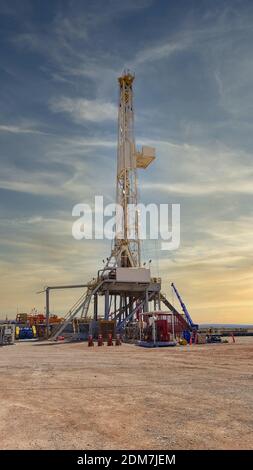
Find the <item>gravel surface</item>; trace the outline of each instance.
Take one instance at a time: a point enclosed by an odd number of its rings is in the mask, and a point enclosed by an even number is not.
[[[69,344],[23,342],[0,348],[0,449],[253,449],[253,337],[236,339],[236,343],[186,346],[171,348],[147,349],[125,344],[120,347],[87,348],[87,343]]]

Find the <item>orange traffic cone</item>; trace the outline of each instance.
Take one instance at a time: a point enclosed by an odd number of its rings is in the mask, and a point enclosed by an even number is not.
[[[116,337],[115,345],[118,346],[122,345],[121,344],[121,339],[119,334],[117,334]]]
[[[103,346],[104,342],[103,344],[103,338],[101,334],[99,334],[98,337],[98,341],[97,345],[99,346]]]
[[[109,346],[113,346],[113,338],[111,332],[109,335],[108,333],[108,337],[107,344]]]
[[[88,347],[93,347],[94,346],[93,337],[94,336],[90,335],[88,337]]]

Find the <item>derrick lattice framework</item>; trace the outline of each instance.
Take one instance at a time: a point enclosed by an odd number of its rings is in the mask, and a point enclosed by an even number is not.
[[[134,75],[128,72],[122,75],[118,80],[119,84],[118,132],[117,172],[117,188],[116,201],[121,211],[117,213],[117,227],[115,239],[114,250],[117,266],[126,267],[136,267],[140,266],[140,249],[138,212],[135,210],[130,211],[130,207],[136,207],[138,202],[136,160],[136,153],[134,131],[133,87]]]

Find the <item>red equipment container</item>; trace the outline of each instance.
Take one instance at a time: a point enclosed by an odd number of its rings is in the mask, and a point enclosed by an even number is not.
[[[166,341],[164,342],[170,341],[169,328],[168,321],[164,319],[160,319],[156,320],[156,331],[157,341]]]

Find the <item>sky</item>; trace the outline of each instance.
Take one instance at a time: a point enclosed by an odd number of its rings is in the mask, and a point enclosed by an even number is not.
[[[126,67],[135,73],[134,89],[135,133],[137,143],[156,147],[156,161],[145,171],[139,172],[140,197],[143,203],[177,203],[181,205],[181,245],[175,252],[162,252],[159,241],[143,242],[142,261],[152,258],[152,275],[162,276],[162,290],[176,306],[170,286],[174,281],[196,323],[253,323],[253,236],[253,169],[252,162],[253,140],[253,54],[253,5],[252,1],[220,0],[185,1],[177,0],[102,0],[22,0],[0,0],[0,271],[0,317],[15,317],[17,311],[29,311],[34,307],[43,312],[45,301],[44,295],[36,293],[48,285],[84,283],[91,279],[102,265],[102,259],[110,254],[110,242],[101,240],[74,240],[72,236],[72,208],[77,203],[83,202],[93,204],[95,195],[103,195],[106,202],[114,202],[115,192],[118,88],[117,78]],[[51,307],[53,312],[64,314],[82,292],[72,290],[53,293]]]

